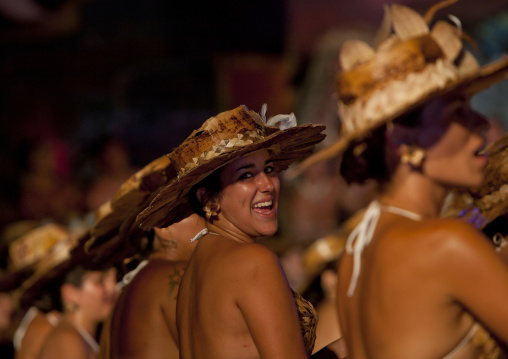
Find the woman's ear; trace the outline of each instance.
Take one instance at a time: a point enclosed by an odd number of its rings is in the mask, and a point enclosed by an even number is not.
[[[196,193],[196,197],[201,204],[204,205],[211,199],[210,196],[209,192],[205,187],[201,187],[197,189]]]
[[[64,283],[61,287],[61,293],[62,301],[63,303],[67,303],[71,302],[76,303],[79,297],[78,290],[74,285],[68,283]]]

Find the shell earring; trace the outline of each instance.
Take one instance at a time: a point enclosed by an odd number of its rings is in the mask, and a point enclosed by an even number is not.
[[[65,302],[64,304],[66,311],[71,312],[75,312],[77,310],[78,306],[75,302]]]
[[[426,155],[426,151],[422,148],[411,145],[401,144],[399,148],[401,152],[401,163],[409,165],[415,169],[419,169],[421,168]]]
[[[209,222],[211,217],[216,217],[218,214],[218,204],[212,201],[208,201],[204,207],[203,208],[203,212],[204,210],[207,219]]]

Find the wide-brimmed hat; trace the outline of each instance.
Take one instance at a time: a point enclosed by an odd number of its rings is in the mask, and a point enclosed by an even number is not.
[[[431,100],[443,95],[460,89],[471,95],[483,90],[508,76],[508,57],[504,57],[493,63],[480,67],[472,54],[464,48],[462,40],[463,35],[458,20],[456,26],[444,21],[437,21],[431,28],[429,25],[436,11],[454,2],[445,1],[432,7],[423,17],[410,8],[395,4],[385,7],[385,15],[379,34],[378,46],[374,49],[365,42],[353,40],[344,42],[339,57],[341,70],[336,76],[336,86],[338,102],[338,113],[341,123],[339,138],[335,143],[311,156],[287,172],[288,177],[297,175],[314,163],[323,161],[341,154],[354,142],[361,141],[375,129],[386,123],[414,110]]]
[[[153,227],[165,227],[177,222],[193,213],[188,196],[191,187],[205,178],[219,168],[234,160],[262,149],[269,149],[278,169],[283,170],[296,161],[303,159],[311,153],[315,145],[324,139],[324,125],[309,124],[297,126],[295,116],[277,116],[267,121],[259,114],[242,105],[232,110],[224,112],[208,119],[173,151],[168,155],[177,177],[170,181],[158,194],[150,204],[137,218],[140,225],[143,229],[149,229]]]
[[[146,231],[141,230],[136,223],[136,217],[142,210],[148,206],[160,189],[176,176],[176,174],[168,156],[164,155],[156,159],[134,174],[122,184],[113,197],[96,211],[96,223],[90,232],[90,236],[83,247],[85,255],[89,257],[92,264],[96,263],[100,264],[106,260],[114,263],[139,253],[146,246],[148,241]]]
[[[59,227],[60,237],[51,247],[46,248],[37,261],[32,266],[32,272],[30,276],[24,279],[14,293],[14,298],[18,299],[18,304],[22,306],[27,306],[31,305],[31,301],[52,281],[66,271],[71,265],[71,252],[78,244],[78,238],[70,231],[65,227]]]
[[[52,248],[69,239],[69,231],[64,227],[55,223],[48,223],[43,225],[38,225],[10,242],[7,247],[7,266],[5,270],[0,273],[0,291],[10,291],[20,286],[21,282],[33,274],[38,265]],[[28,225],[32,227],[33,223]]]
[[[483,229],[495,219],[508,213],[508,134],[505,134],[496,141],[489,145],[483,152],[488,155],[488,161],[485,171],[485,178],[483,183],[480,187],[470,189],[467,191],[455,191],[447,206],[444,210],[443,217],[453,217],[472,224],[479,229]]]

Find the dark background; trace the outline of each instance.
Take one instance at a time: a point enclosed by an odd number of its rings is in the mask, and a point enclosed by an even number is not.
[[[27,169],[27,154],[34,143],[45,137],[57,137],[67,144],[71,177],[84,192],[97,174],[90,162],[95,153],[91,150],[93,143],[103,136],[115,136],[127,144],[132,164],[138,168],[169,151],[210,115],[243,104],[259,111],[262,102],[268,102],[268,115],[294,110],[299,118],[303,103],[315,103],[316,92],[309,88],[309,69],[320,68],[314,60],[319,57],[319,41],[333,29],[342,34],[355,30],[369,37],[380,24],[383,5],[392,1],[360,0],[353,1],[331,0],[217,0],[213,1],[135,0],[32,0],[44,12],[32,15],[19,2],[18,15],[4,7],[0,16],[0,228],[13,221],[25,219],[19,210],[20,181]],[[506,51],[508,39],[508,0],[462,0],[445,11],[459,17],[480,48],[482,63]],[[478,106],[494,107],[492,114],[504,125],[508,120],[505,102],[497,91]],[[422,12],[435,2],[426,0],[398,1]],[[304,115],[304,121],[325,122],[321,117]]]

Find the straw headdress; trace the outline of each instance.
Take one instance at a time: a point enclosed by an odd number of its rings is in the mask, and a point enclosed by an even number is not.
[[[54,223],[48,223],[32,229],[12,241],[8,246],[8,261],[6,270],[0,274],[0,291],[9,291],[19,286],[21,282],[33,274],[37,267],[51,249],[66,242],[69,238],[69,233],[65,227]]]
[[[33,266],[33,273],[21,283],[14,296],[19,298],[19,303],[23,306],[27,306],[31,305],[31,301],[51,282],[67,270],[71,265],[71,252],[78,244],[78,238],[70,231],[64,227],[59,227],[59,240],[55,242],[52,246],[45,249],[38,260]]]
[[[168,181],[176,176],[168,156],[164,155],[156,159],[134,174],[122,184],[111,200],[102,205],[96,212],[96,223],[90,232],[90,237],[84,245],[85,254],[89,256],[91,263],[101,263],[106,259],[112,262],[118,262],[139,252],[146,246],[147,237],[146,232],[140,229],[135,223],[136,217],[143,209],[147,207],[158,192]]]
[[[483,229],[490,223],[499,217],[508,214],[508,134],[505,134],[499,139],[488,146],[484,151],[488,156],[488,161],[485,171],[485,178],[483,184],[478,188],[471,189],[466,192],[454,191],[454,197],[451,204],[446,208],[444,216],[449,217],[457,217],[462,221],[469,222],[479,229]]]
[[[220,167],[241,157],[249,155],[258,150],[267,149],[271,151],[273,159],[279,169],[286,169],[290,164],[307,156],[311,153],[315,145],[324,139],[324,125],[315,125],[311,124],[296,126],[296,120],[293,115],[280,115],[265,121],[263,110],[261,115],[249,109],[245,106],[240,106],[232,110],[221,113],[208,119],[168,156],[177,176],[164,187],[150,204],[138,217],[138,221],[143,229],[149,229],[153,227],[166,227],[188,216],[193,213],[188,196],[191,187],[205,178]]]
[[[343,43],[339,57],[341,70],[336,76],[336,86],[338,101],[338,112],[341,123],[339,139],[329,147],[311,156],[288,172],[287,176],[294,176],[315,163],[326,160],[343,153],[353,141],[360,141],[378,127],[421,106],[430,100],[461,88],[469,95],[479,92],[508,76],[508,57],[504,57],[493,63],[480,67],[472,54],[464,49],[460,21],[453,25],[445,21],[437,21],[431,28],[429,25],[436,11],[458,1],[448,0],[434,6],[423,17],[410,8],[395,4],[385,7],[385,15],[379,34],[379,44],[375,49],[361,41],[351,40]]]

